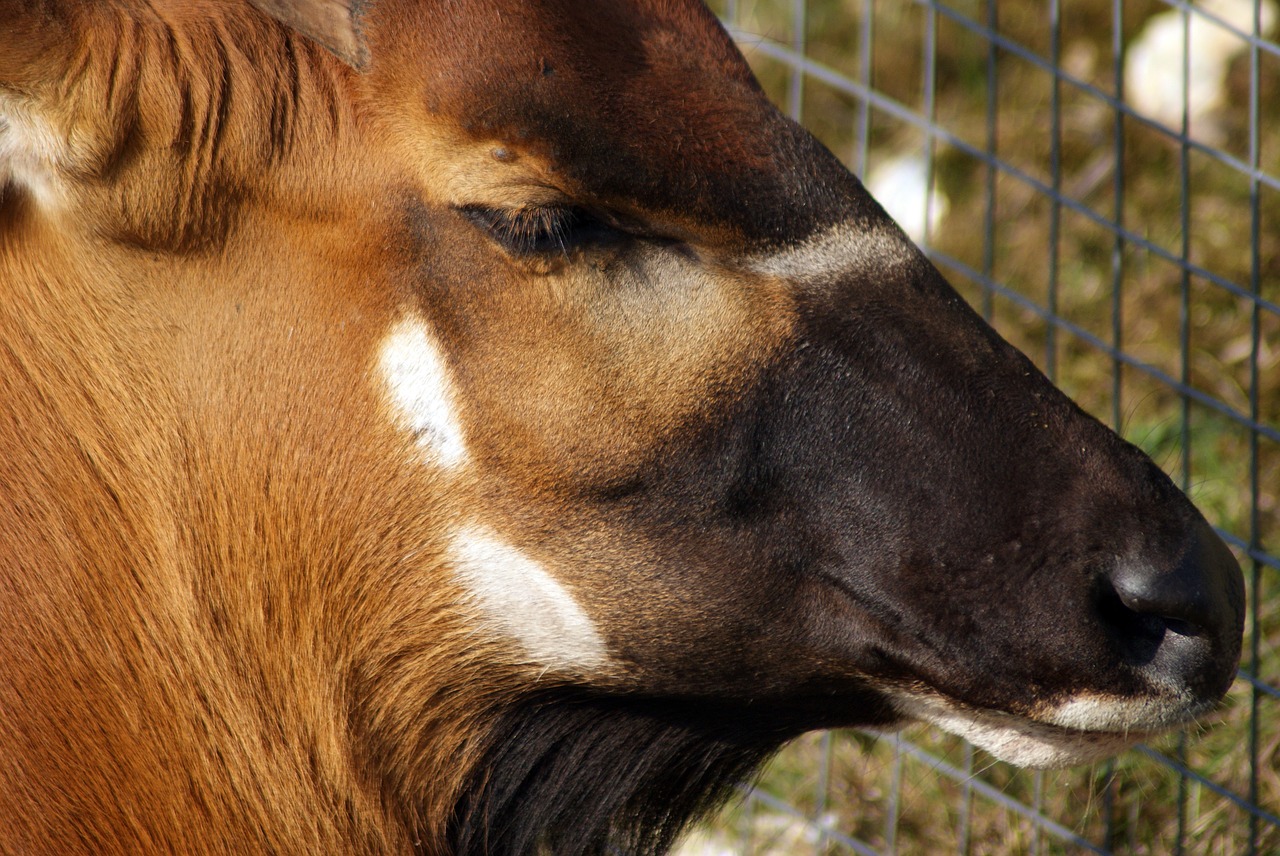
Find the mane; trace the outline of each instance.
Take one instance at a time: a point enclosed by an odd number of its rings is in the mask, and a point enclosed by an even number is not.
[[[665,853],[690,823],[727,802],[738,783],[753,778],[764,764],[796,732],[738,712],[711,710],[701,703],[658,699],[609,698],[572,691],[558,691],[524,703],[501,719],[483,759],[473,770],[456,805],[447,835],[451,851],[459,856],[521,856],[542,852],[565,856],[620,852],[643,855]]]

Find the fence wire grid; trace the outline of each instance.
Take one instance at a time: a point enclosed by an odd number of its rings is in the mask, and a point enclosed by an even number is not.
[[[847,163],[969,300],[1078,402],[1150,453],[1194,499],[1241,560],[1250,599],[1243,659],[1226,707],[1211,725],[1155,742],[1093,767],[1049,773],[1014,770],[955,738],[922,728],[887,737],[844,731],[810,736],[787,750],[733,808],[683,845],[682,856],[733,854],[1280,854],[1280,357],[1280,65],[1273,0],[763,0],[712,1],[773,98]]]

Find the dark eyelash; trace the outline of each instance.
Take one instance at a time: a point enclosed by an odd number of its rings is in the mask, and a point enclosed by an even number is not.
[[[587,238],[603,234],[608,227],[581,208],[570,206],[543,206],[505,209],[482,206],[467,206],[461,209],[464,214],[488,232],[496,240],[513,253],[528,254],[555,252],[564,253]]]

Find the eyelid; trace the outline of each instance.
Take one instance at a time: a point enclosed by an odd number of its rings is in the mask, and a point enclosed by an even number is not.
[[[575,247],[593,240],[600,241],[610,235],[621,234],[621,230],[584,208],[565,204],[552,204],[506,208],[478,205],[459,206],[459,211],[511,252],[521,255],[555,252],[563,254]]]

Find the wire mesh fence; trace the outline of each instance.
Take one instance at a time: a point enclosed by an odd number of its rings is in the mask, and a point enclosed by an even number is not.
[[[685,846],[684,854],[1000,853],[1280,854],[1280,277],[1280,60],[1273,0],[864,0],[722,0],[714,3],[774,99],[843,158],[974,305],[1080,403],[1150,453],[1186,489],[1242,560],[1250,602],[1243,662],[1224,711],[1210,727],[1163,739],[1091,768],[1042,773],[1015,770],[946,735],[923,729],[882,737],[854,732],[814,735],[786,751],[736,808]]]

